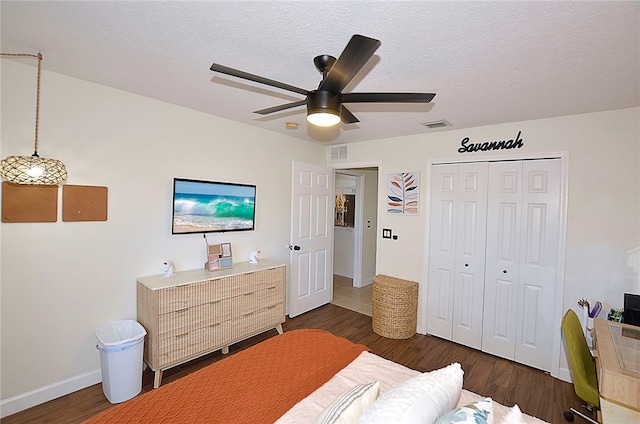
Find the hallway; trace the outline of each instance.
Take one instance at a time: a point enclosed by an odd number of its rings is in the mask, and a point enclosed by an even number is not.
[[[333,291],[333,299],[332,304],[354,311],[361,313],[368,316],[372,316],[372,301],[373,283],[362,288],[354,288],[352,285],[352,279],[334,274]]]

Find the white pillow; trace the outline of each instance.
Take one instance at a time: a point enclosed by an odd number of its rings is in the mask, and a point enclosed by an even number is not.
[[[479,401],[463,406],[457,408],[453,410],[436,420],[435,424],[451,424],[455,423],[459,424],[463,423],[486,424],[493,424],[493,403],[491,398],[486,398],[483,400]]]
[[[503,418],[500,424],[526,424],[522,413],[517,404],[515,404],[510,410]]]
[[[353,424],[362,415],[377,398],[379,391],[380,383],[376,381],[371,383],[358,385],[350,389],[339,397],[330,405],[321,414],[314,422],[314,424]]]
[[[455,363],[446,367],[419,375],[405,382],[381,396],[371,406],[358,420],[359,424],[417,423],[432,424],[438,418],[454,408],[457,403],[462,389],[463,377],[463,371],[459,363]]]

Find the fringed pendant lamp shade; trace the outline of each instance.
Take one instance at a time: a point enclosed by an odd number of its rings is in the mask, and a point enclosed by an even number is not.
[[[10,156],[1,161],[0,176],[6,181],[17,184],[38,185],[58,185],[64,182],[67,178],[67,172],[64,164],[60,160],[46,158],[42,158],[37,154],[38,144],[39,112],[41,69],[42,55],[22,54],[13,54],[1,53],[2,57],[33,57],[38,59],[37,89],[36,106],[35,135],[34,153],[30,156]]]

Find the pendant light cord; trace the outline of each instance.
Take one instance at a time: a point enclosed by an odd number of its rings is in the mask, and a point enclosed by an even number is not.
[[[37,85],[36,102],[35,131],[34,153],[32,156],[38,157],[37,151],[38,149],[39,116],[40,94],[41,69],[42,55],[43,54],[39,53],[37,55],[31,54],[22,54],[4,53],[0,53],[0,57],[31,57],[39,59],[38,60]]]

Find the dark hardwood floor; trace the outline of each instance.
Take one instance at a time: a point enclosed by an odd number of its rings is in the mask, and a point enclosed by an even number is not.
[[[491,397],[496,401],[509,406],[517,403],[523,412],[553,423],[564,423],[563,412],[571,406],[580,409],[581,401],[576,397],[571,384],[555,379],[541,371],[431,336],[416,335],[407,340],[393,340],[382,337],[371,331],[371,317],[330,304],[286,321],[283,327],[285,331],[302,328],[318,328],[367,346],[376,354],[420,371],[430,371],[447,365],[453,362],[460,362],[464,371],[464,388],[482,395]],[[98,384],[12,415],[1,420],[4,424],[29,423],[78,423],[112,406],[102,394],[102,385]],[[163,385],[176,380],[200,368],[225,357],[219,351],[163,372]],[[277,334],[274,329],[263,334],[231,346],[230,355]],[[153,374],[147,369],[143,374],[143,392],[153,390]]]

